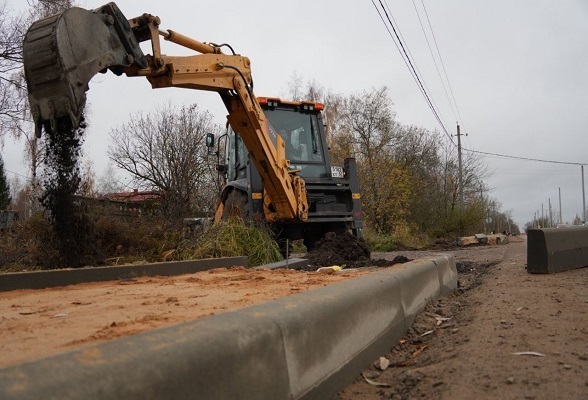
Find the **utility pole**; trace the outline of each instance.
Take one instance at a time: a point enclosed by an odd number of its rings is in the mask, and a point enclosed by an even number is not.
[[[562,213],[561,196],[561,188],[557,188],[559,189],[559,223],[562,224],[563,224]]]
[[[585,192],[584,173],[584,165],[581,165],[582,184],[582,188],[583,206],[583,222],[586,222],[586,207]]]
[[[551,202],[550,198],[548,198],[549,206],[549,227],[552,228],[553,228],[553,220],[552,213]]]
[[[537,226],[540,230],[541,226],[541,220],[539,218],[539,210],[536,210],[537,219],[538,221]]]
[[[484,207],[484,202],[483,189],[483,185],[481,181],[479,181],[480,187],[480,193],[482,206]],[[484,216],[483,221],[483,231],[482,233],[486,234],[486,216]]]
[[[458,176],[459,193],[460,199],[460,210],[464,211],[463,210],[464,206],[463,180],[462,159],[462,151],[461,140],[460,127],[457,123],[457,128],[458,150],[458,169],[459,167]]]

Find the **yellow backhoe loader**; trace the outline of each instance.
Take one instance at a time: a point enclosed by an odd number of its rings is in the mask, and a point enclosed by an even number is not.
[[[244,217],[263,219],[271,224],[281,239],[303,239],[309,250],[327,231],[350,232],[361,238],[362,219],[357,169],[354,158],[347,159],[343,167],[331,167],[325,135],[320,102],[291,102],[269,97],[258,98],[254,95],[250,59],[235,53],[227,44],[203,43],[171,30],[160,30],[160,18],[147,13],[128,20],[113,2],[93,10],[75,7],[36,22],[29,28],[24,41],[24,66],[31,108],[38,137],[43,130],[54,132],[65,121],[74,128],[80,124],[89,82],[96,73],[111,71],[117,75],[147,78],[153,88],[175,87],[218,92],[227,109],[226,159],[217,166],[225,184],[220,194],[215,220],[238,213]],[[160,44],[161,38],[194,51],[194,55],[182,56],[162,55]],[[151,43],[151,54],[144,54],[139,44],[146,41]],[[216,138],[208,136],[208,145],[213,146]],[[232,54],[225,54],[220,50],[226,47]]]

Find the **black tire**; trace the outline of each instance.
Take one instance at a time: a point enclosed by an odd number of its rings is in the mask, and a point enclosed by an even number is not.
[[[245,192],[238,190],[233,190],[226,198],[222,216],[222,219],[237,218],[247,221],[250,215],[249,210],[248,198]]]
[[[321,231],[315,232],[317,231],[313,232],[307,232],[303,233],[303,244],[306,248],[308,253],[314,249],[317,242],[322,239],[324,233]]]

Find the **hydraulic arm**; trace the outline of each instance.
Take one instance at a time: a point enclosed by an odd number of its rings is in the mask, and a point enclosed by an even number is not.
[[[309,213],[304,180],[289,168],[283,140],[269,124],[254,94],[249,59],[237,54],[224,54],[221,50],[222,45],[203,43],[172,31],[160,31],[160,18],[147,14],[128,20],[113,2],[91,11],[73,7],[60,14],[35,22],[28,31],[24,43],[24,64],[30,103],[37,134],[41,134],[42,129],[56,131],[60,118],[69,119],[74,128],[79,125],[86,99],[89,81],[95,74],[109,70],[118,75],[145,76],[154,88],[176,87],[219,92],[228,112],[228,120],[234,130],[239,131],[252,159],[264,182],[266,200],[265,217],[269,222],[298,220],[305,221]],[[199,53],[191,56],[166,56],[161,54],[160,37]],[[152,53],[145,55],[138,44],[150,40]]]

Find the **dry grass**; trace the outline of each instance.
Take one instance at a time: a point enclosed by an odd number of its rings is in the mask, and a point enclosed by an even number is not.
[[[429,244],[430,240],[425,234],[414,234],[412,230],[405,226],[397,226],[395,232],[388,234],[379,234],[369,229],[364,229],[363,236],[366,243],[372,252],[386,252],[409,248],[419,249]]]
[[[93,227],[92,242],[87,247],[92,253],[94,262],[88,265],[108,265],[138,262],[151,262],[236,256],[247,256],[251,267],[283,259],[269,229],[261,226],[247,224],[240,220],[222,221],[198,236],[187,235],[181,223],[172,223],[156,217],[136,218],[126,218],[107,216],[92,216]],[[13,272],[60,268],[67,267],[60,256],[58,242],[45,215],[37,214],[31,218],[17,222],[11,232],[0,232],[0,272]]]
[[[282,259],[279,249],[269,229],[263,226],[245,222],[237,217],[232,219],[218,222],[193,242],[184,244],[178,251],[178,258],[183,259],[195,259],[240,256],[247,256],[250,267],[278,261]]]

